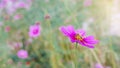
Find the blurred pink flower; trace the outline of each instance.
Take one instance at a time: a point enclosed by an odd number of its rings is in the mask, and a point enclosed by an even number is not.
[[[27,5],[23,2],[17,2],[15,5],[16,8],[25,8],[26,6]]]
[[[0,2],[0,9],[3,9],[4,7],[4,6],[3,2]]]
[[[0,27],[3,26],[3,22],[0,22]]]
[[[10,26],[6,26],[5,28],[5,32],[9,32],[11,29],[11,27]]]
[[[11,0],[2,0],[4,1],[3,5],[4,3],[4,8],[5,8],[7,13],[11,15],[12,14],[16,11],[16,8],[14,7],[15,1]]]
[[[17,52],[17,56],[22,59],[24,59],[28,58],[28,52],[25,50],[20,50]]]
[[[84,6],[87,7],[92,5],[92,0],[84,0]]]
[[[18,20],[22,18],[22,15],[18,14],[14,16],[14,20]]]
[[[97,63],[95,64],[95,68],[104,68],[101,64]]]
[[[41,29],[40,25],[35,25],[37,24],[30,26],[29,29],[29,36],[32,37],[38,37],[40,34]]]
[[[71,25],[67,26],[62,26],[61,25],[60,30],[65,36],[69,37],[72,43],[76,42],[77,43],[82,44],[80,45],[84,46],[91,48],[94,48],[94,45],[98,43],[98,40],[95,40],[94,36],[86,36],[86,32],[83,30],[82,29],[74,30],[74,27]]]
[[[17,50],[21,48],[22,47],[22,43],[18,42],[15,42],[14,45],[14,49]]]
[[[21,2],[16,2],[15,7],[15,8],[19,9],[17,8],[22,8],[29,9],[30,5],[29,3]]]
[[[31,3],[31,0],[1,0],[0,4],[0,8],[4,8],[9,15],[10,13],[10,15],[14,13],[14,11],[15,13],[17,9],[22,8],[29,9],[31,5],[32,1]]]

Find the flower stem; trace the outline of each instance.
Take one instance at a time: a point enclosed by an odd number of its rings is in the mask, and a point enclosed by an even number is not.
[[[98,63],[102,65],[95,52],[93,51],[95,50],[90,49],[91,52],[95,58]]]
[[[77,59],[77,47],[78,43],[76,43],[75,48],[76,46],[74,53],[75,51],[75,68],[77,68],[77,62],[78,64]]]
[[[77,44],[76,42],[76,50],[77,48],[78,42]]]

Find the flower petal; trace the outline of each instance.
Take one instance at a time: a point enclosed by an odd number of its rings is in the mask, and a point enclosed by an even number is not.
[[[62,33],[66,36],[70,36],[69,37],[74,35],[75,34],[74,27],[70,25],[68,26],[62,26],[59,28]]]
[[[70,37],[70,41],[73,43],[77,41],[75,39]]]
[[[85,30],[81,29],[78,29],[77,31],[76,29],[76,33],[80,34],[81,36],[85,36],[86,34]]]
[[[92,44],[97,44],[98,42],[98,40],[95,40],[94,36],[89,36],[85,38],[84,37],[84,41],[87,43]]]
[[[79,45],[80,43],[83,47],[84,46],[91,48],[94,48],[94,45],[98,43],[98,40],[96,40],[95,41],[94,36],[89,36],[82,39],[84,40],[80,41],[79,40]]]
[[[77,43],[82,44],[80,45],[84,46],[91,48],[93,48],[95,47],[91,44],[85,42],[81,42],[81,41]]]

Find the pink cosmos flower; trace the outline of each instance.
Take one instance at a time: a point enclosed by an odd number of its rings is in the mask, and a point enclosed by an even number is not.
[[[17,11],[17,9],[23,8],[28,9],[30,8],[32,1],[30,0],[1,0],[0,3],[0,8],[4,9],[2,8],[4,8],[9,15],[10,13],[10,15]]]
[[[22,59],[24,59],[28,58],[28,52],[25,50],[20,50],[17,52],[17,56]]]
[[[14,20],[18,20],[22,18],[22,15],[21,14],[17,14],[14,16]]]
[[[11,29],[11,27],[10,26],[6,26],[5,28],[5,32],[9,32]]]
[[[95,64],[95,68],[103,68],[103,66],[101,64],[97,63]]]
[[[13,46],[15,50],[19,50],[22,46],[22,43],[18,42],[16,42],[12,45],[15,45]]]
[[[90,48],[94,48],[94,45],[98,43],[98,40],[95,40],[94,36],[86,36],[86,32],[83,30],[82,29],[74,30],[74,27],[71,25],[67,26],[62,26],[61,25],[60,30],[65,36],[69,37],[69,38],[73,44],[75,42],[81,44],[83,46],[89,47]]]
[[[36,24],[31,26],[30,25],[29,32],[29,36],[32,37],[38,37],[40,34],[41,29],[40,25]]]
[[[17,2],[15,5],[16,8],[25,8],[26,6],[27,5],[23,2]]]
[[[15,6],[14,4],[15,8],[22,8],[29,9],[31,4],[30,3],[26,3],[21,1],[22,2],[16,2]]]
[[[93,5],[92,4],[92,0],[84,0],[84,5],[85,7]]]

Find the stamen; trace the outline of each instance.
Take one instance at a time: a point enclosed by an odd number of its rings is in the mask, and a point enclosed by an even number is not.
[[[76,40],[78,40],[82,41],[83,38],[78,34],[75,35]]]

